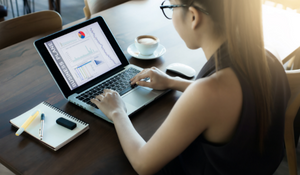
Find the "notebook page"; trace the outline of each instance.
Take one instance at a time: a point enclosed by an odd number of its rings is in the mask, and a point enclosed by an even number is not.
[[[40,104],[19,116],[11,120],[11,123],[18,127],[18,128],[33,114],[38,110],[40,110],[45,116],[44,127],[43,140],[40,141],[43,142],[49,145],[54,148],[58,147],[62,144],[67,141],[71,141],[69,139],[73,137],[75,138],[75,136],[87,127],[88,127],[88,124],[85,124],[75,118],[71,118],[67,115],[48,106],[42,102]],[[27,128],[25,131],[26,132],[36,138],[39,139],[39,131],[41,124],[40,120],[40,116],[39,114]],[[66,128],[62,126],[57,124],[56,120],[61,117],[74,122],[77,124],[77,127],[72,130]]]

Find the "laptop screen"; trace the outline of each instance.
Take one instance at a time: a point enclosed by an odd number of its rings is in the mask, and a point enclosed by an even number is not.
[[[81,28],[44,43],[46,47],[52,58],[70,89],[73,90],[109,71],[117,67],[122,64],[107,38],[97,22],[96,22]]]

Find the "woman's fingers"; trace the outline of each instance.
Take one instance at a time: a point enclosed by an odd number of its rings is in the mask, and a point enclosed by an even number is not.
[[[136,78],[138,76],[139,76],[147,70],[145,69],[143,70],[137,74],[132,78],[130,80],[132,83]]]
[[[144,86],[152,88],[152,83],[151,82],[143,81],[137,81],[136,84],[140,86]]]
[[[139,76],[140,78],[143,73],[144,73],[144,69],[143,71],[134,76],[132,79],[130,79],[132,85],[136,83],[137,80],[138,82]]]
[[[148,71],[141,72],[131,79],[131,83],[132,85],[137,83],[135,82],[141,81],[139,80],[144,79],[150,77],[151,78],[150,74],[151,76],[151,74],[150,70],[146,70]]]
[[[98,105],[100,101],[98,99],[94,98],[90,100],[92,101],[91,102],[97,105],[97,103]]]
[[[101,95],[97,95],[96,98],[98,101],[102,101],[104,98],[104,94],[99,94]]]
[[[103,92],[104,97],[106,95],[104,94],[111,92],[111,90],[109,89],[104,89]]]
[[[98,106],[98,109],[101,104],[101,101],[97,98],[93,98],[89,100],[93,103],[97,106]]]

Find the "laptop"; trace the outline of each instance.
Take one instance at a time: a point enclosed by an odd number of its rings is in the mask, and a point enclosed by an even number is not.
[[[145,87],[130,85],[130,79],[144,69],[129,63],[109,28],[102,17],[99,16],[66,29],[60,31],[40,39],[34,42],[35,47],[64,97],[69,101],[105,120],[112,123],[97,107],[97,106],[90,102],[90,99],[103,92],[103,89],[112,89],[118,92],[125,103],[128,115],[132,114],[156,99],[168,91],[160,91]],[[146,79],[145,81],[150,81]]]

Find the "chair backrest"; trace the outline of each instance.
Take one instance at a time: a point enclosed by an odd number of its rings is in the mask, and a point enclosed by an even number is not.
[[[32,37],[51,32],[54,32],[62,29],[62,19],[60,15],[56,12],[54,11],[41,11],[39,12],[33,13],[15,18],[1,22],[0,23],[0,33],[2,33],[1,37],[0,48],[1,49],[22,41]]]
[[[290,175],[297,175],[297,161],[295,144],[294,135],[294,120],[296,116],[300,106],[300,69],[296,69],[298,70],[287,70],[286,72],[290,87],[291,91],[291,97],[289,101],[288,106],[285,117],[285,130],[284,136],[287,156],[289,168]]]
[[[115,6],[128,1],[130,0],[84,0],[85,6],[83,9],[86,19],[90,19],[91,15],[95,14],[96,13],[107,9]]]

